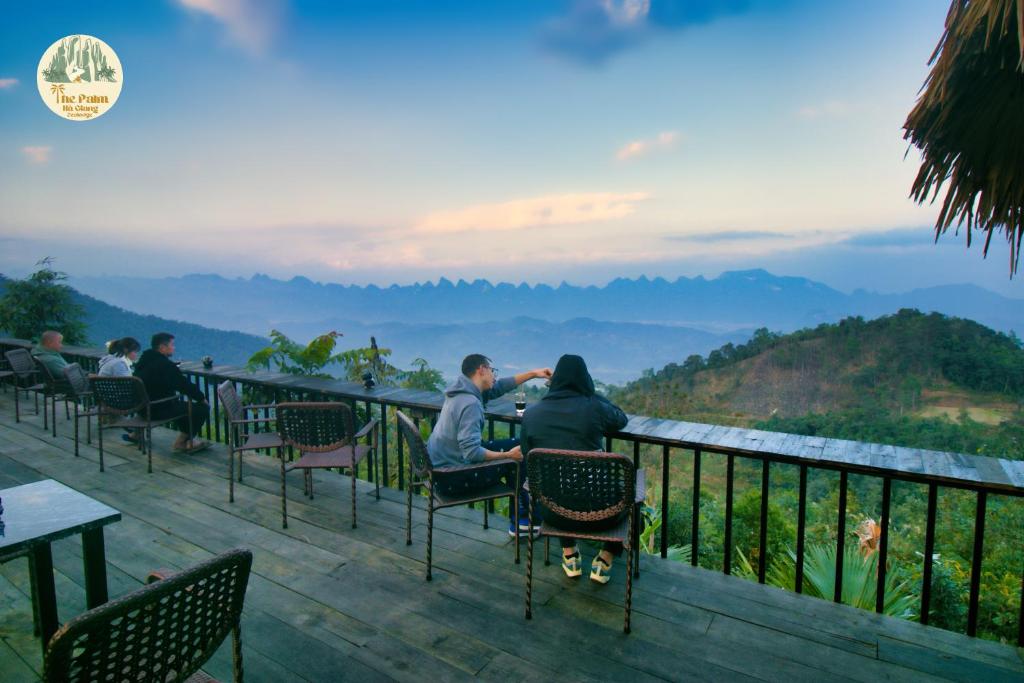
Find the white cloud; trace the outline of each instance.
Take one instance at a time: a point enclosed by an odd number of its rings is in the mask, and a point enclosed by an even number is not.
[[[838,118],[849,114],[850,108],[848,104],[839,100],[830,100],[820,104],[804,106],[797,110],[796,115],[800,118],[806,120],[811,120],[825,118]]]
[[[180,5],[193,12],[208,15],[224,25],[232,42],[254,55],[261,55],[265,53],[278,29],[283,9],[281,0],[177,0]]]
[[[616,158],[621,161],[639,157],[653,151],[668,149],[674,146],[680,137],[677,131],[664,131],[654,138],[634,140],[621,147],[616,154]]]
[[[622,218],[634,213],[636,204],[649,198],[649,193],[643,192],[627,193],[576,193],[528,198],[499,203],[483,204],[429,214],[415,226],[419,232],[444,233],[475,230],[488,231],[501,231],[532,227],[599,222]]]
[[[50,160],[52,150],[52,146],[22,146],[21,151],[29,163],[36,165],[46,165]]]
[[[19,83],[18,79],[14,78],[0,78],[0,90],[9,89],[13,87]]]

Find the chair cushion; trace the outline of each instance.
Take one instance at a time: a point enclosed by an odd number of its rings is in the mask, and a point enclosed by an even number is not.
[[[287,470],[296,469],[336,468],[334,467],[350,468],[362,461],[368,455],[370,448],[365,445],[347,445],[335,450],[324,452],[303,452],[299,459],[288,466]]]
[[[246,435],[245,439],[243,444],[234,450],[271,449],[281,447],[283,443],[279,435],[275,432],[263,432],[261,433],[254,433]]]

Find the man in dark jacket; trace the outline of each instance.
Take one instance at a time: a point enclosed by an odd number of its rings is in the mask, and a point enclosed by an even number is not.
[[[194,439],[208,419],[210,410],[204,395],[197,386],[190,382],[170,358],[175,352],[174,335],[164,332],[153,335],[150,349],[145,351],[136,363],[134,374],[143,381],[151,401],[155,402],[182,394],[189,398],[188,404],[181,398],[153,405],[151,414],[154,419],[181,418],[177,423],[180,433],[173,446],[176,451],[194,452],[210,446],[208,442]]]
[[[530,406],[523,416],[521,434],[521,452],[528,459],[530,451],[537,448],[590,451],[604,450],[604,435],[621,430],[629,420],[623,411],[595,392],[595,387],[584,360],[578,355],[563,355],[559,360],[551,380],[550,390],[541,401]],[[593,562],[590,576],[595,582],[607,583],[613,558],[621,554],[623,545],[617,543],[607,543]],[[562,537],[561,541],[563,552],[563,569],[567,575],[574,578],[581,575],[580,556],[574,539]],[[549,511],[544,511],[562,528],[573,528],[571,521],[559,519]]]

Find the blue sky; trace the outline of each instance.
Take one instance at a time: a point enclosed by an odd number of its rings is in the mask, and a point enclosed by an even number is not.
[[[0,55],[0,271],[25,272],[33,255],[56,254],[71,273],[161,274],[206,271],[384,284],[445,276],[601,283],[619,275],[689,275],[762,265],[789,274],[816,276],[841,288],[894,288],[967,280],[1021,297],[998,246],[987,261],[953,235],[932,247],[930,230],[937,208],[916,206],[907,197],[919,160],[902,139],[901,125],[927,72],[926,61],[941,33],[946,7],[936,0],[833,2],[798,0],[591,0],[488,2],[167,0],[141,3],[20,3],[7,6]],[[111,111],[96,121],[70,123],[48,112],[36,92],[35,69],[42,52],[56,39],[73,33],[96,35],[117,50],[126,77],[120,99]]]

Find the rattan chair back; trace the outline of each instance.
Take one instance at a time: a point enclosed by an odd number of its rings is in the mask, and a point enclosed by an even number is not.
[[[584,522],[599,522],[612,519],[625,512],[635,503],[635,471],[631,459],[623,455],[613,453],[548,449],[532,449],[527,458],[527,472],[531,497],[540,502],[553,513],[568,520]]]
[[[226,380],[217,386],[217,392],[221,405],[228,417],[229,421],[244,420],[243,405],[232,381]]]
[[[124,597],[97,607],[71,620],[55,634],[49,645],[44,664],[44,680],[56,682],[97,681],[183,681],[197,671],[214,653],[231,630],[238,629],[252,560],[252,552],[237,548],[182,572],[143,587]],[[241,674],[241,661],[236,659],[236,680]],[[235,657],[241,657],[239,645]]]
[[[335,402],[286,402],[277,405],[276,415],[279,434],[284,442],[304,452],[329,452],[351,443],[355,432],[353,411],[347,404]]]
[[[426,445],[416,424],[406,415],[400,411],[396,411],[400,436],[405,439],[408,446],[410,466],[415,477],[425,479],[431,474],[431,463]]]
[[[32,375],[37,369],[33,358],[28,350],[19,348],[10,350],[4,353],[12,371],[20,378],[24,378]]]
[[[78,363],[73,363],[66,366],[63,370],[64,377],[75,400],[80,400],[91,394],[91,390],[88,377],[85,372]]]
[[[149,401],[149,397],[144,384],[140,378],[132,376],[126,377],[110,377],[91,375],[89,379],[94,398],[104,412],[125,415],[138,412],[144,414]]]

